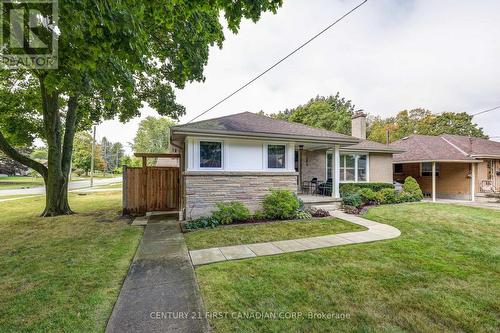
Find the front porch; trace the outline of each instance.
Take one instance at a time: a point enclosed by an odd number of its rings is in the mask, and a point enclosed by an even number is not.
[[[341,177],[340,148],[340,144],[334,145],[297,143],[295,153],[295,169],[298,173],[297,182],[297,192],[306,205],[312,206],[313,204],[339,202],[340,198],[340,181]]]

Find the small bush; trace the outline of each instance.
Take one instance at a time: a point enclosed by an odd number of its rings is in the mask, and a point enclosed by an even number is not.
[[[377,192],[385,188],[394,188],[394,185],[390,183],[344,183],[340,184],[340,194],[342,198],[346,195],[357,193],[360,189],[368,188],[372,190],[373,192]]]
[[[217,210],[212,213],[212,217],[219,221],[222,224],[230,224],[236,221],[240,221],[249,219],[251,215],[249,210],[244,204],[240,202],[235,201],[233,202],[227,202],[229,203],[220,202],[216,204]]]
[[[297,212],[297,213],[295,217],[297,219],[311,219],[312,217],[312,216],[309,212],[305,211],[301,211]]]
[[[266,195],[263,201],[263,207],[264,213],[267,218],[274,219],[290,219],[294,217],[299,209],[300,205],[299,201],[292,191],[286,190],[277,190],[271,189],[270,194]]]
[[[213,228],[219,225],[219,221],[216,219],[212,217],[202,217],[197,219],[196,219],[186,223],[185,226],[186,229],[191,230],[199,229],[204,228]]]
[[[369,204],[373,203],[377,201],[377,196],[376,192],[375,192],[369,188],[363,188],[359,190],[359,194],[363,203],[365,204]]]
[[[256,220],[264,220],[266,218],[265,213],[261,210],[257,210],[254,212],[253,219]]]
[[[320,209],[312,208],[307,211],[313,216],[311,217],[326,217],[330,216],[330,213],[327,211],[323,209]]]
[[[362,205],[362,203],[361,196],[357,193],[353,193],[355,194],[347,195],[341,199],[343,200],[343,205],[348,206],[352,206],[358,208]]]
[[[398,194],[396,190],[394,189],[386,188],[377,192],[377,202],[381,204],[394,204],[399,202]]]
[[[295,192],[294,195],[296,199],[297,199],[299,203],[299,207],[298,210],[300,211],[304,211],[304,204],[303,200],[299,197],[298,196]]]
[[[412,194],[403,191],[403,192],[400,193],[398,198],[400,203],[411,202],[420,201],[415,198]]]
[[[418,183],[413,177],[410,176],[405,179],[405,181],[403,185],[403,191],[401,196],[405,201],[403,202],[417,201],[421,201],[424,197],[422,192]]]
[[[360,190],[360,188],[357,184],[353,183],[342,183],[344,184],[340,184],[340,194],[342,198],[346,196],[348,196],[352,195],[356,193]]]
[[[359,208],[353,206],[345,205],[343,207],[344,212],[348,214],[359,214],[360,211]]]

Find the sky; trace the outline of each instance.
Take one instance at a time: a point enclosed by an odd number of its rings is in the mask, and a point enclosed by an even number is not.
[[[500,0],[369,0],[365,5],[250,86],[199,119],[206,119],[246,111],[272,113],[303,104],[316,95],[331,95],[337,92],[371,115],[391,116],[402,110],[421,107],[436,112],[450,111],[474,113],[500,105]],[[212,48],[205,71],[206,81],[190,83],[182,90],[177,90],[177,101],[186,107],[186,115],[178,121],[184,124],[211,106],[275,62],[358,4],[362,0],[284,0],[284,4],[275,15],[266,12],[257,23],[244,21],[238,34],[226,33],[226,40],[222,49]],[[125,143],[132,142],[140,120],[148,116],[158,116],[153,109],[144,108],[141,117],[124,124],[116,120],[103,122],[97,129],[97,138],[105,136],[110,140]],[[500,109],[473,118],[490,136],[500,136]]]

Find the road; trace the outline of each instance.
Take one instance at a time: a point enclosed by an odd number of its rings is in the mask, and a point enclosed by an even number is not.
[[[45,194],[45,186],[37,187],[26,189],[16,189],[0,190],[0,197],[4,196],[21,195],[32,195]],[[102,186],[114,183],[121,182],[123,177],[115,177],[113,178],[108,178],[94,179],[94,186]],[[69,186],[69,190],[81,189],[90,187],[90,180],[83,180],[77,181],[70,182]]]

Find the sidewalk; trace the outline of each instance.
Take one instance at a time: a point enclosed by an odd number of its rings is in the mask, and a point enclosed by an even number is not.
[[[188,251],[178,221],[172,220],[176,217],[161,215],[150,217],[142,240],[107,325],[106,332],[115,332],[119,333],[132,332],[206,332],[210,329],[204,313],[203,306],[194,271],[189,258]]]
[[[349,244],[354,244],[395,238],[399,236],[400,232],[397,228],[384,224],[368,220],[358,216],[347,214],[336,210],[330,211],[331,216],[369,228],[365,231],[352,232],[330,235],[262,243],[220,247],[189,251],[193,265],[199,265],[217,262],[262,256],[309,250],[330,247]]]

